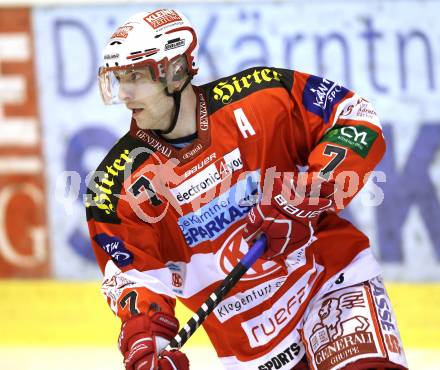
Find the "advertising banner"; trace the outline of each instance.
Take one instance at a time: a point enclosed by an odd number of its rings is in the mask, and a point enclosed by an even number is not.
[[[398,7],[392,2],[367,1],[347,2],[298,2],[248,4],[179,4],[178,8],[186,14],[198,32],[200,72],[194,83],[199,84],[235,73],[250,66],[262,65],[296,69],[337,81],[372,102],[381,119],[388,146],[386,155],[377,170],[384,171],[372,180],[381,188],[380,206],[372,196],[368,185],[343,214],[369,235],[376,256],[381,262],[387,279],[410,281],[440,280],[440,202],[440,114],[438,109],[440,83],[438,6],[436,2],[399,1]],[[95,169],[113,143],[128,130],[130,114],[121,106],[103,106],[97,88],[97,70],[105,43],[119,24],[137,11],[155,9],[159,6],[136,5],[35,8],[33,12],[36,72],[43,129],[48,201],[47,210],[50,220],[53,271],[57,278],[91,278],[99,275],[90,249],[82,197],[88,173]],[[27,190],[28,199],[37,209],[44,209],[43,197],[34,196]],[[159,7],[174,6],[163,2]]]
[[[48,204],[47,206],[44,172],[44,160],[42,151],[43,139],[37,99],[37,82],[35,76],[34,39],[32,31],[32,18],[30,9],[11,9],[1,9],[0,16],[0,277],[48,277],[50,272],[49,238],[47,221]]]

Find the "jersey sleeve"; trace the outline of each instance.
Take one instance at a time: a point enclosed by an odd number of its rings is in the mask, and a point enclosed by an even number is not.
[[[347,205],[365,184],[370,174],[381,159],[385,152],[386,147],[379,119],[372,104],[360,96],[338,84],[323,78],[295,71],[293,75],[293,85],[292,90],[296,103],[295,113],[301,117],[301,135],[296,135],[295,143],[302,153],[302,157],[307,158],[308,171],[321,179],[335,184],[337,189],[334,196],[336,209],[341,210]]]
[[[171,281],[170,271],[160,259],[160,242],[158,224],[150,224],[141,220],[122,197],[109,192],[101,194],[89,190],[86,205],[87,218],[92,247],[99,266],[104,275],[101,290],[113,312],[124,322],[134,315],[141,313],[152,314],[158,311],[162,311],[173,315],[175,306],[175,295],[164,282]],[[114,186],[112,190],[116,188],[122,189],[122,186]],[[113,178],[111,182],[116,183],[117,179]]]

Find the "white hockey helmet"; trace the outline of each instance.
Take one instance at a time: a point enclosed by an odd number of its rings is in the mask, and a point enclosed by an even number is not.
[[[113,33],[104,50],[103,63],[99,70],[99,82],[101,95],[105,104],[121,103],[118,95],[119,84],[114,72],[121,72],[147,66],[154,81],[164,82],[167,93],[171,95],[173,91],[168,91],[168,81],[175,79],[176,74],[182,73],[183,66],[175,62],[179,60],[186,60],[185,71],[190,79],[198,72],[197,61],[197,39],[195,31],[186,17],[178,11],[169,9],[162,9],[151,12],[140,12],[129,18]],[[172,67],[170,78],[170,67]],[[178,58],[182,56],[186,58]]]

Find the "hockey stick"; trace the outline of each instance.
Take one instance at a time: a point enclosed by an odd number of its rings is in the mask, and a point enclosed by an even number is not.
[[[182,328],[170,342],[166,348],[169,351],[173,349],[180,349],[194,333],[207,317],[223,299],[228,292],[234,287],[239,280],[262,254],[264,253],[266,246],[266,236],[263,234],[253,245],[222,282],[191,318]]]

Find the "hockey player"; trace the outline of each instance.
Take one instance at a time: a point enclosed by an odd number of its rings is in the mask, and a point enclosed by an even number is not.
[[[266,252],[244,276],[203,324],[223,366],[228,369],[333,369],[407,369],[406,362],[395,318],[367,237],[337,214],[359,190],[384,153],[385,145],[378,117],[371,104],[353,92],[329,80],[300,72],[272,67],[255,67],[201,86],[189,83],[197,71],[197,37],[188,20],[177,10],[162,10],[135,14],[114,32],[105,48],[102,66],[99,71],[100,90],[105,104],[122,103],[132,112],[131,130],[114,145],[103,161],[90,184],[87,199],[87,216],[93,249],[104,276],[102,290],[112,310],[123,321],[118,342],[127,370],[189,369],[188,358],[180,351],[160,352],[177,332],[179,325],[174,315],[176,297],[194,312],[231,270],[259,234],[265,233],[268,240]]]

